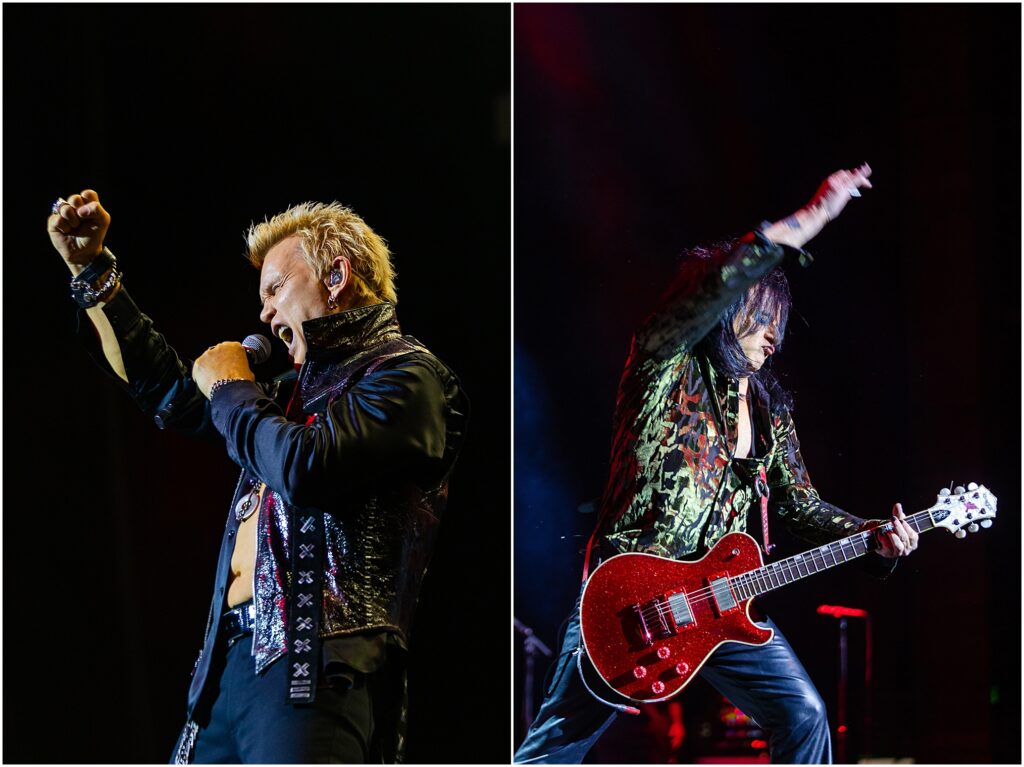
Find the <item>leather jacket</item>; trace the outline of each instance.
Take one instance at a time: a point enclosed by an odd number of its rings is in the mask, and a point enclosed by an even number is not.
[[[404,647],[408,639],[412,614],[447,494],[448,479],[461,445],[468,415],[468,402],[455,375],[412,337],[401,335],[392,303],[357,308],[303,323],[308,352],[295,387],[239,381],[220,386],[210,402],[196,387],[190,372],[123,290],[104,307],[121,347],[131,397],[163,427],[224,439],[229,456],[242,468],[224,531],[204,646],[196,665],[189,694],[189,716],[199,700],[208,671],[226,591],[238,522],[234,510],[254,479],[268,484],[259,512],[253,589],[256,614],[253,649],[256,674],[286,653],[286,629],[290,580],[290,523],[293,507],[316,509],[324,524],[325,543],[320,634],[325,638],[385,631]],[[90,352],[109,370],[98,344]]]

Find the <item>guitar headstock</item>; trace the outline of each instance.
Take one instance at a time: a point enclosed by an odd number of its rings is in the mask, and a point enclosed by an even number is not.
[[[936,527],[943,527],[954,533],[957,538],[964,538],[968,532],[976,532],[980,527],[989,528],[996,515],[997,498],[983,486],[971,482],[966,489],[960,485],[952,491],[945,487],[939,492],[936,505],[927,509]]]

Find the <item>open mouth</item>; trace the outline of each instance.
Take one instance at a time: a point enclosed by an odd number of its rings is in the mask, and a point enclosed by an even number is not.
[[[282,325],[277,328],[276,333],[277,337],[288,346],[290,351],[293,338],[293,332],[287,325]]]

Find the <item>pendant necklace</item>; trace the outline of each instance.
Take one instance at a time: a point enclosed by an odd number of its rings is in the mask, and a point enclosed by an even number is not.
[[[250,487],[249,491],[239,502],[235,508],[235,514],[237,522],[243,522],[249,518],[255,512],[258,505],[258,500],[265,484],[254,478],[250,480]]]

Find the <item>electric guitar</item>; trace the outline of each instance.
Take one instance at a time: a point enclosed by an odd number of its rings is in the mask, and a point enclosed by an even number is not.
[[[644,553],[624,553],[605,560],[591,575],[583,592],[580,610],[582,643],[598,675],[616,692],[639,703],[662,701],[683,690],[718,646],[728,641],[760,646],[772,640],[775,631],[757,626],[748,615],[752,598],[872,552],[874,532],[892,532],[891,522],[881,526],[764,566],[758,544],[745,533],[728,533],[699,561],[683,562]],[[941,527],[962,538],[981,527],[990,527],[996,514],[997,499],[985,488],[972,483],[966,488],[942,489],[934,506],[907,517],[905,521],[918,533]]]

